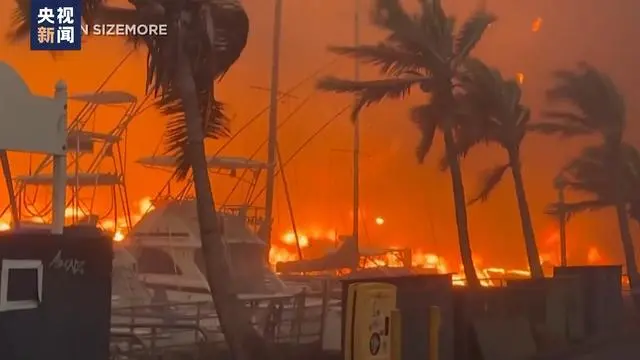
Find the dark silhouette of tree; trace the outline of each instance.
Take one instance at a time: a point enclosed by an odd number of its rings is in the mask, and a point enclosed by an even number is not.
[[[600,193],[616,210],[618,224],[626,262],[627,271],[631,287],[640,290],[640,276],[638,275],[635,250],[629,226],[628,208],[629,200],[625,191],[625,158],[628,148],[622,140],[626,124],[626,109],[624,99],[611,79],[605,74],[587,63],[580,63],[575,70],[561,70],[555,72],[556,85],[547,92],[548,99],[553,103],[571,106],[568,110],[555,110],[545,112],[546,121],[532,125],[530,129],[546,134],[555,134],[565,137],[584,135],[597,135],[601,141],[600,147],[587,147],[581,156],[568,164],[564,173],[571,175],[572,171],[581,180],[590,179],[582,185],[589,186],[601,183]],[[598,169],[592,160],[599,158],[602,166]],[[582,203],[579,208],[588,209],[587,203]],[[567,183],[568,186],[579,187],[578,183]],[[583,171],[587,171],[591,174],[585,177]],[[608,181],[602,180],[608,177]]]
[[[492,69],[477,59],[469,59],[465,62],[461,85],[463,91],[464,115],[468,120],[463,123],[456,132],[456,142],[461,155],[466,155],[477,143],[493,143],[498,145],[508,153],[508,162],[485,171],[481,179],[481,190],[467,204],[486,201],[507,170],[511,169],[521,222],[528,262],[532,277],[540,278],[544,276],[542,269],[524,185],[520,155],[520,148],[527,131],[530,119],[530,110],[521,103],[521,90],[517,81],[513,79],[505,80],[497,69]]]
[[[471,286],[481,286],[474,268],[468,230],[464,189],[458,155],[455,145],[454,136],[456,126],[455,115],[457,107],[454,89],[461,65],[481,39],[488,26],[495,21],[495,17],[483,10],[476,11],[456,32],[453,18],[446,15],[439,0],[421,0],[421,11],[414,15],[407,13],[398,0],[375,0],[373,7],[373,23],[388,34],[384,40],[375,45],[347,46],[330,48],[331,52],[352,57],[379,68],[385,79],[368,81],[353,81],[329,77],[321,80],[318,88],[338,93],[349,93],[357,95],[353,113],[354,118],[363,108],[388,99],[401,99],[408,95],[411,89],[416,87],[431,96],[429,102],[412,109],[411,116],[422,136],[416,151],[417,159],[422,162],[431,149],[434,137],[438,130],[443,133],[446,155],[452,181],[460,252],[467,283]]]
[[[204,145],[204,138],[216,138],[227,135],[227,120],[223,114],[221,104],[214,98],[214,82],[222,77],[236,61],[245,47],[249,29],[249,21],[245,11],[238,0],[185,0],[181,1],[163,0],[130,0],[131,8],[111,7],[103,0],[82,0],[83,21],[89,25],[99,23],[148,24],[168,24],[168,36],[151,36],[129,39],[136,46],[145,46],[147,51],[147,70],[146,90],[158,97],[157,104],[162,112],[170,117],[167,127],[167,151],[176,157],[176,176],[181,179],[187,178],[190,169],[195,190],[198,220],[208,282],[223,332],[235,359],[244,360],[265,355],[262,349],[252,352],[265,344],[249,324],[249,319],[231,286],[232,282],[229,265],[224,257],[225,247],[212,193]],[[8,36],[14,40],[19,40],[28,36],[30,27],[30,0],[16,0],[17,8],[13,15],[13,28]]]

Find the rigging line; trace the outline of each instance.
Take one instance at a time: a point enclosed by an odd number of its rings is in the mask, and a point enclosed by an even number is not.
[[[280,169],[282,169],[287,165],[319,135],[330,125],[348,110],[353,106],[351,105],[347,105],[340,110],[309,137],[304,143],[300,145],[286,161],[280,164]],[[261,189],[261,190],[254,198],[249,205],[253,205],[257,200],[264,192],[266,190],[266,186]],[[281,170],[276,171],[275,176],[279,174]]]
[[[304,84],[308,81],[314,79],[326,70],[336,62],[337,62],[338,58],[334,58],[334,59],[327,63],[322,66],[290,88],[279,96],[278,97],[278,101],[285,97],[290,93],[294,91]],[[253,117],[246,123],[241,126],[233,135],[214,153],[214,157],[218,155],[236,138],[262,115],[271,108],[268,106],[261,110],[258,114]]]
[[[299,260],[303,259],[299,236],[297,229],[294,212],[288,185],[287,179],[285,175],[284,168],[280,166],[281,172],[281,177],[285,193],[285,196],[289,214],[292,228],[295,238],[296,244],[296,248],[298,255]],[[276,151],[277,159],[278,163],[283,164],[280,148],[276,141]]]
[[[134,48],[127,53],[107,76],[99,86],[94,93],[96,93],[102,90],[111,79],[124,64],[135,51]],[[29,175],[37,175],[51,162],[52,156],[47,156],[42,160],[33,172],[33,174],[31,172],[32,168],[30,163]],[[90,106],[87,102],[79,112],[73,119],[71,123],[67,128],[72,129],[78,123],[84,114]],[[15,192],[17,196],[21,194],[24,190],[24,183],[23,186],[16,186]],[[3,216],[9,209],[10,205],[8,205],[0,212],[0,216]]]
[[[278,97],[278,101],[287,96],[310,80],[314,79],[335,64],[340,58],[335,56],[333,59],[316,69],[316,70],[283,93]],[[230,136],[224,144],[215,152],[213,156],[217,156],[235,139],[245,130],[259,118],[269,110],[271,106],[266,106],[239,128],[237,132]],[[175,179],[176,173],[174,170],[172,174],[167,183],[168,183]],[[188,189],[191,186],[187,184],[184,187]]]
[[[282,127],[292,119],[311,99],[318,91],[314,91],[302,100],[282,121],[278,126],[278,130]],[[244,177],[250,170],[245,167],[241,173],[233,188],[229,192],[223,202],[221,206],[225,206],[228,202],[239,186],[241,182]],[[268,139],[266,139],[262,142],[261,142],[254,152],[250,155],[249,160],[253,160],[264,146],[268,143]]]

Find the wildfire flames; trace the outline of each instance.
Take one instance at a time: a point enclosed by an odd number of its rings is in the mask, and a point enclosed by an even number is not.
[[[322,232],[316,230],[308,235],[299,232],[297,236],[300,245],[296,244],[296,235],[290,231],[282,235],[279,245],[273,245],[270,252],[270,263],[274,265],[279,262],[285,262],[298,260],[297,246],[303,249],[309,248],[313,243],[312,239],[322,238],[335,243],[336,239],[335,234],[329,233],[322,237]],[[464,268],[460,265],[456,270],[448,260],[438,254],[419,249],[413,249],[411,263],[414,268],[427,269],[442,274],[452,274],[453,284],[459,286],[465,285]],[[498,286],[501,279],[512,278],[524,278],[530,276],[530,271],[525,269],[484,266],[481,258],[477,256],[474,260],[477,274],[483,286]],[[383,267],[393,267],[400,268],[405,265],[394,253],[390,252],[384,255],[373,257],[364,266],[368,268]],[[596,246],[590,246],[587,253],[587,260],[590,265],[603,264],[605,260]],[[559,265],[559,254],[553,251],[541,254],[540,263],[549,265]],[[546,247],[558,244],[558,233],[551,235],[545,242]],[[375,223],[384,223],[383,219]]]
[[[302,250],[308,250],[314,246],[316,241],[325,243],[330,242],[334,248],[337,243],[337,236],[335,232],[314,230],[307,232],[298,232],[297,236],[293,231],[286,232],[280,237],[279,242],[273,245],[270,252],[270,262],[274,267],[276,263],[298,260],[297,246]],[[454,285],[464,285],[464,269],[460,265],[456,270],[452,262],[437,254],[423,249],[416,248],[412,250],[411,263],[414,268],[426,269],[443,274],[452,274]],[[531,273],[525,269],[484,266],[481,256],[474,259],[477,274],[483,286],[496,286],[500,280],[496,279],[529,277]],[[112,233],[114,241],[118,242],[125,239],[127,226],[125,219],[112,220],[105,219],[98,222],[98,226],[104,230]],[[394,267],[399,268],[404,266],[403,262],[392,252],[369,258],[365,267],[369,268],[382,267]],[[138,203],[131,220],[134,225],[145,214],[155,209],[150,197],[143,197]],[[602,264],[606,261],[597,247],[590,246],[587,253],[587,260],[589,264]],[[540,260],[542,264],[558,265],[560,256],[554,251],[542,254]],[[81,219],[88,215],[73,207],[68,207],[65,211],[65,219]],[[554,234],[543,243],[543,248],[557,247],[558,235]],[[0,218],[0,231],[10,231],[10,217]],[[29,218],[29,222],[45,224],[52,219],[37,217]],[[374,222],[378,225],[383,225],[386,221],[381,217],[377,217]],[[389,246],[389,248],[401,249],[399,247]]]

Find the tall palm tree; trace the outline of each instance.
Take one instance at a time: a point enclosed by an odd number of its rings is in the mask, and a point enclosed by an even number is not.
[[[558,177],[567,188],[589,196],[587,200],[578,201],[570,203],[562,203],[556,202],[549,205],[546,212],[556,216],[564,213],[568,218],[578,213],[589,211],[595,211],[610,207],[617,208],[617,197],[621,196],[624,200],[625,215],[640,225],[640,151],[630,144],[622,143],[620,149],[620,155],[622,167],[620,180],[610,176],[610,167],[608,163],[609,151],[604,145],[591,146],[584,148],[580,155],[571,161],[563,168]],[[634,256],[626,256],[627,270],[629,276],[630,284],[634,290],[638,289],[638,280],[629,269],[637,268],[635,253],[632,242],[629,247],[623,243],[625,255],[630,254]],[[640,305],[640,298],[637,294],[634,298],[637,304]]]
[[[471,121],[467,121],[457,131],[456,141],[461,155],[467,154],[472,147],[481,142],[497,144],[508,153],[508,160],[507,164],[499,165],[486,171],[481,179],[481,191],[470,200],[469,204],[487,200],[492,192],[501,180],[505,172],[510,169],[513,178],[528,262],[532,277],[540,278],[544,276],[542,269],[524,185],[520,155],[521,144],[526,134],[530,119],[530,109],[521,104],[521,90],[517,81],[513,79],[505,80],[497,69],[492,69],[479,60],[475,59],[470,59],[464,63],[465,68],[461,83],[464,94],[462,98],[465,105],[465,116],[471,117]]]
[[[611,178],[608,197],[616,210],[618,224],[626,262],[627,272],[632,288],[640,289],[640,278],[637,267],[634,246],[629,226],[629,220],[627,211],[628,201],[625,197],[625,166],[624,162],[625,146],[623,139],[626,122],[626,111],[624,99],[610,78],[589,64],[581,63],[573,70],[563,70],[555,72],[556,85],[547,92],[547,97],[551,102],[571,106],[571,110],[561,110],[547,111],[544,116],[549,120],[531,126],[532,130],[547,134],[557,134],[565,137],[594,134],[600,138],[601,146],[598,151],[605,171],[599,175]],[[590,156],[595,156],[593,148],[587,148],[584,152]]]
[[[148,53],[146,68],[147,72],[146,90],[158,97],[158,104],[163,112],[171,116],[168,127],[168,151],[176,156],[176,174],[181,178],[187,178],[190,169],[195,190],[198,220],[208,282],[223,332],[235,359],[243,360],[264,355],[263,349],[257,350],[258,354],[251,353],[257,345],[264,344],[249,324],[249,320],[233,289],[229,265],[224,256],[225,248],[211,188],[204,145],[204,138],[216,138],[226,133],[226,122],[219,102],[214,98],[214,82],[225,74],[240,55],[246,44],[249,23],[246,13],[238,0],[186,0],[177,2],[170,0],[130,0],[131,8],[109,7],[104,0],[82,0],[83,20],[87,23],[124,23],[129,24],[144,23],[167,24],[169,36],[134,38],[134,43],[145,45]],[[10,37],[16,41],[25,37],[29,34],[29,0],[16,0],[18,5],[13,17],[13,28]]]
[[[331,51],[377,66],[386,78],[372,81],[353,81],[334,78],[325,78],[319,82],[318,87],[332,92],[356,94],[353,117],[365,107],[387,99],[397,99],[406,97],[412,88],[417,87],[431,96],[429,103],[412,108],[412,119],[417,125],[422,137],[415,152],[420,163],[430,151],[436,131],[440,130],[444,136],[445,151],[452,181],[459,245],[467,283],[471,286],[480,286],[474,266],[468,232],[467,218],[464,189],[458,155],[454,139],[456,102],[454,89],[460,66],[479,42],[484,32],[496,18],[483,10],[478,10],[455,31],[453,18],[445,14],[440,0],[421,0],[421,12],[416,15],[408,14],[398,0],[375,0],[373,8],[373,24],[388,33],[386,38],[378,44],[349,47],[331,47]]]

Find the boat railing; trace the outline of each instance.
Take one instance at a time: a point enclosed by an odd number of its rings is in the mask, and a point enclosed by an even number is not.
[[[201,344],[224,346],[224,337],[218,326],[217,315],[211,302],[187,302],[183,303],[162,303],[112,308],[111,340],[113,351],[121,354],[128,353],[143,352],[147,354],[153,354],[178,348],[188,348],[193,350]],[[291,294],[239,297],[251,314],[251,325],[270,343],[283,343],[306,344],[321,341],[324,330],[324,320],[327,308],[331,300],[326,287],[323,294],[313,291],[303,291]]]
[[[223,214],[227,214],[233,216],[241,216],[245,218],[247,225],[255,231],[263,224],[265,216],[263,207],[250,206],[245,204],[238,205],[224,205],[219,208],[218,211]]]

